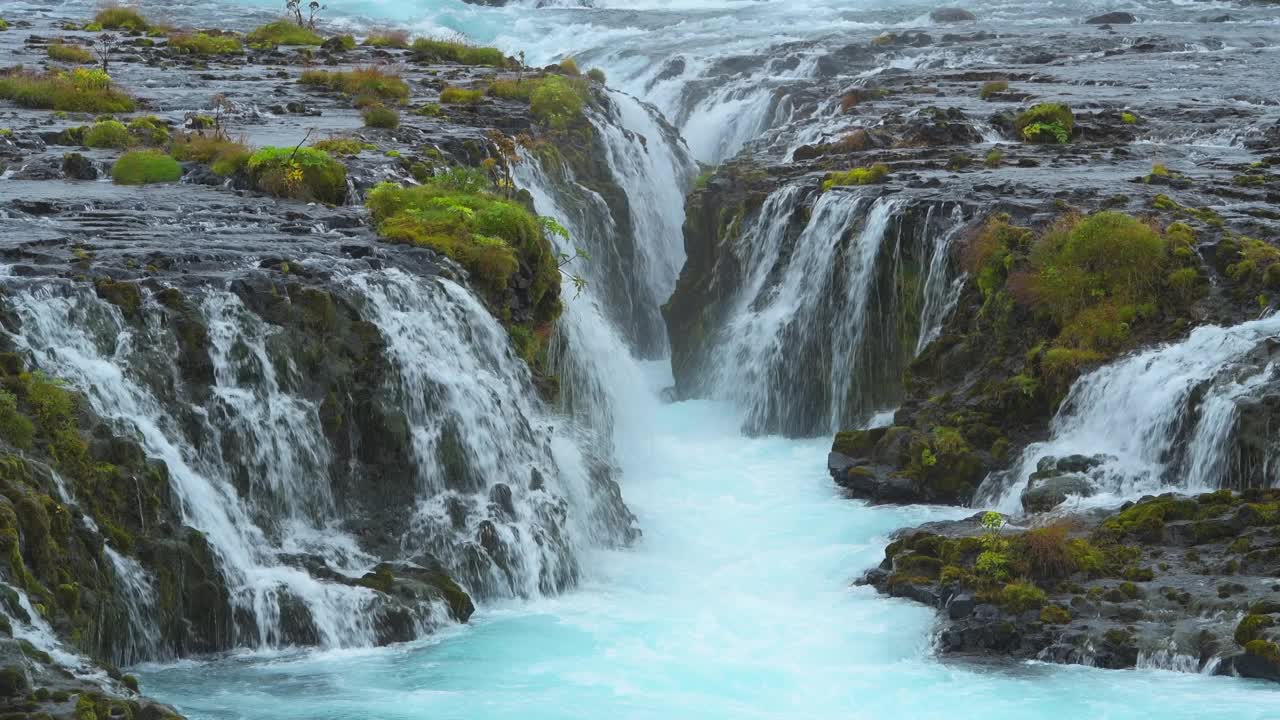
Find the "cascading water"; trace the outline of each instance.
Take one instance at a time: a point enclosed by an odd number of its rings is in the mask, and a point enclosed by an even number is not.
[[[1098,493],[1090,501],[1104,505],[1139,496],[1169,491],[1200,492],[1230,486],[1231,448],[1241,401],[1262,391],[1276,378],[1269,345],[1280,339],[1280,316],[1273,315],[1232,327],[1205,326],[1193,330],[1186,341],[1142,352],[1087,374],[1074,384],[1052,424],[1050,440],[1028,446],[1009,472],[991,475],[978,493],[977,505],[992,504],[1007,512],[1020,510],[1019,498],[1042,456],[1097,455],[1103,462],[1089,473]],[[1276,482],[1273,474],[1261,480],[1264,486]]]

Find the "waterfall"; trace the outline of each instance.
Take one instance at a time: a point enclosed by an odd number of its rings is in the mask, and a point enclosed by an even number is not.
[[[808,186],[794,182],[772,192],[732,246],[733,261],[740,270],[740,282],[723,309],[724,322],[701,355],[694,392],[732,402],[745,412],[745,429],[750,433],[820,434],[868,421],[874,414],[894,407],[899,399],[901,369],[939,331],[962,285],[951,257],[951,244],[965,218],[959,206],[914,205],[901,196],[874,197],[838,190],[818,194],[802,230],[792,239],[795,218],[811,195]]]
[[[1089,473],[1098,493],[1094,501],[1104,503],[1165,491],[1202,492],[1233,484],[1228,474],[1241,400],[1256,396],[1276,381],[1276,365],[1271,356],[1273,344],[1280,338],[1280,314],[1230,327],[1205,326],[1194,329],[1186,340],[1137,353],[1087,374],[1076,381],[1051,424],[1050,439],[1028,446],[1009,472],[991,474],[980,489],[977,501],[1012,513],[1020,509],[1019,498],[1041,457],[1075,455],[1101,456],[1102,466]],[[1263,482],[1275,484],[1274,475]]]

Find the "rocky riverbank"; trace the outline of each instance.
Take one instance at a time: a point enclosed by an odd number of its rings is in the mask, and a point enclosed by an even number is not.
[[[1276,310],[1279,266],[1276,166],[1280,161],[1280,121],[1274,104],[1255,92],[1275,65],[1274,39],[1215,15],[1190,26],[1124,16],[1081,17],[1078,26],[1010,27],[956,10],[933,14],[931,26],[804,48],[779,48],[777,57],[817,53],[818,78],[778,91],[788,118],[707,177],[691,197],[685,237],[689,259],[667,311],[678,395],[728,397],[748,406],[747,431],[804,435],[837,429],[828,468],[850,497],[881,503],[930,503],[998,507],[1019,530],[983,531],[976,520],[900,533],[868,584],[940,608],[940,651],[1126,668],[1141,664],[1276,679],[1272,606],[1276,589],[1269,475],[1262,467],[1277,445],[1264,437],[1275,401],[1265,387],[1275,337],[1241,332],[1240,350],[1173,399],[1164,425],[1109,429],[1151,435],[1152,468],[1134,478],[1105,447],[1083,447],[1053,458],[1053,419],[1120,387],[1098,383],[1071,396],[1081,377],[1131,354],[1173,341],[1203,349],[1188,337],[1199,326],[1235,327]],[[1177,488],[1211,481],[1229,491],[1185,499],[1147,499],[1122,511],[1078,510],[1081,499],[1123,494],[1142,481]],[[1113,529],[1177,506],[1176,521],[1144,533]],[[1042,544],[1090,556],[1027,559]],[[1212,431],[1222,447],[1214,462],[1198,452]],[[1257,375],[1256,391],[1229,384]],[[1258,85],[1243,84],[1235,72],[1257,77]],[[1179,92],[1165,89],[1175,67]],[[999,559],[998,579],[983,574]]]
[[[626,294],[631,254],[627,199],[604,160],[608,152],[587,114],[609,115],[601,78],[568,66],[532,70],[492,49],[410,38],[395,31],[358,38],[251,17],[240,28],[194,29],[162,15],[79,16],[72,7],[3,13],[8,30],[0,34],[0,262],[5,266],[0,426],[0,546],[8,560],[0,570],[0,715],[25,718],[172,717],[174,709],[152,704],[117,666],[248,648],[396,643],[470,617],[474,598],[558,591],[574,583],[578,573],[567,515],[582,507],[597,542],[624,544],[636,536],[607,458],[582,459],[584,477],[566,490],[541,409],[559,392],[549,341],[561,309],[561,273],[579,272],[554,244],[563,230],[510,182],[515,165],[534,162],[568,193],[592,193],[618,224],[617,252],[592,265],[592,277],[619,276],[611,288]],[[469,378],[476,388],[432,377],[440,369]],[[654,329],[633,318],[638,339]],[[591,497],[568,501],[579,486]]]

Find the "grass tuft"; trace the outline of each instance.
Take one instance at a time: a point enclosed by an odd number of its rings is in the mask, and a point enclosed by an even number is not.
[[[182,177],[181,165],[172,157],[156,150],[142,150],[126,153],[117,160],[112,169],[113,181],[118,184],[135,185],[176,182]]]
[[[99,69],[77,68],[69,72],[35,73],[18,68],[0,73],[0,98],[10,100],[23,107],[67,112],[116,113],[132,112],[136,106],[134,100],[113,86],[109,76]]]

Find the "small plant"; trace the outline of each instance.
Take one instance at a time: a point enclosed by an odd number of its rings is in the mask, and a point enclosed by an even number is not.
[[[1002,80],[985,82],[981,87],[979,95],[982,100],[989,100],[996,95],[1006,92],[1009,87],[1009,82]]]
[[[49,44],[46,49],[48,57],[52,60],[63,62],[82,64],[89,64],[94,62],[94,54],[87,49],[78,45],[67,44],[61,41],[56,41]]]
[[[368,109],[363,113],[363,119],[366,127],[384,129],[394,129],[399,127],[400,121],[400,114],[393,109],[381,106],[376,106]]]
[[[984,160],[984,164],[989,168],[997,168],[1002,165],[1004,158],[1004,152],[997,148],[993,148],[986,153]]]
[[[443,89],[440,94],[440,102],[444,104],[467,104],[471,105],[478,104],[483,100],[484,92],[478,90],[465,89],[451,86]]]
[[[184,54],[203,55],[233,55],[240,54],[243,50],[243,46],[240,40],[232,35],[210,35],[205,33],[189,34],[178,33],[170,36],[168,41],[169,47]]]
[[[1058,103],[1043,103],[1034,106],[1015,117],[1014,127],[1026,141],[1039,143],[1050,142],[1065,144],[1069,142],[1074,128],[1074,117],[1068,105]]]
[[[558,63],[559,68],[564,74],[572,76],[579,76],[581,73],[577,62],[571,57],[564,59]]]
[[[856,168],[848,171],[831,173],[827,175],[822,185],[823,192],[827,192],[836,187],[845,186],[859,186],[880,183],[890,172],[889,167],[881,162],[868,167],[864,168]]]
[[[126,126],[121,122],[114,120],[107,120],[96,123],[85,132],[83,144],[91,148],[123,149],[132,144],[132,139]]]
[[[119,38],[115,34],[109,33],[102,33],[94,40],[93,51],[98,60],[101,70],[104,74],[109,73],[110,60],[113,53],[118,46],[119,42]]]
[[[410,37],[408,33],[401,30],[384,30],[371,32],[362,43],[366,46],[378,48],[386,48],[407,49],[410,44]]]
[[[143,150],[126,153],[117,160],[112,169],[113,181],[118,184],[133,185],[174,182],[178,181],[182,175],[181,166],[173,157],[155,150]]]
[[[153,116],[138,117],[129,123],[128,130],[132,139],[138,143],[150,146],[160,146],[168,143],[170,136],[169,128],[163,121]]]
[[[0,73],[0,98],[10,100],[23,107],[71,112],[112,113],[132,112],[135,106],[133,99],[113,87],[110,78],[104,71],[85,68],[76,68],[69,72],[34,73],[17,68]]]
[[[345,167],[323,151],[299,145],[293,148],[268,147],[259,150],[250,157],[246,167],[257,188],[278,197],[340,205],[345,200],[347,192]]]
[[[319,1],[312,0],[305,5],[310,14],[304,21],[303,12],[304,5],[302,0],[286,0],[285,4],[287,13],[293,16],[296,23],[299,27],[303,27],[311,29],[315,29],[317,16],[324,8]]]
[[[354,138],[333,137],[313,143],[312,147],[332,155],[343,156],[355,156],[366,150],[375,150],[376,146]]]
[[[1033,584],[1026,582],[1013,582],[1006,585],[1000,593],[1000,601],[1010,612],[1019,613],[1042,608],[1047,601],[1046,594],[1039,588]]]
[[[413,42],[411,48],[416,59],[421,62],[452,62],[465,65],[486,66],[501,68],[508,64],[505,56],[498,48],[473,46],[459,40],[421,38]]]
[[[95,16],[92,24],[97,26],[101,29],[118,30],[141,33],[150,30],[151,24],[136,9],[112,4],[99,11]]]
[[[250,33],[245,40],[253,47],[268,48],[282,45],[289,46],[319,46],[323,44],[323,38],[309,28],[284,20],[278,20],[259,27]]]
[[[332,72],[313,70],[305,71],[299,78],[299,84],[316,87],[324,87],[344,94],[354,99],[365,98],[383,101],[393,101],[402,103],[410,97],[410,89],[407,83],[397,75],[385,72],[373,66],[349,71]]]
[[[587,77],[593,82],[600,85],[605,85],[607,81],[605,72],[599,68],[593,68],[587,72]]]
[[[1126,112],[1121,113],[1121,120],[1124,124],[1133,125],[1138,122],[1138,117],[1131,112]]]

